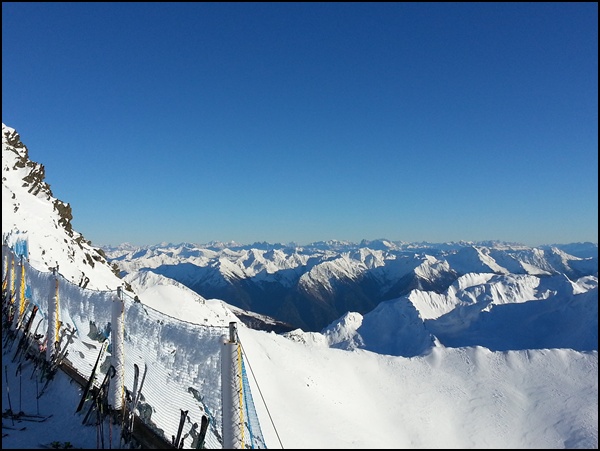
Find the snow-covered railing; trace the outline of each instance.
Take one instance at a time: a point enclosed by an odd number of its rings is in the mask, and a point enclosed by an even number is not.
[[[204,444],[204,448],[215,449],[223,447],[222,433],[221,358],[221,337],[228,332],[225,327],[194,324],[171,317],[142,304],[125,291],[96,291],[77,286],[61,276],[60,271],[42,272],[32,267],[26,258],[20,258],[9,246],[2,245],[3,279],[7,281],[7,290],[13,290],[20,271],[25,274],[26,298],[27,309],[37,306],[38,314],[34,326],[41,349],[47,337],[50,322],[57,318],[57,339],[68,330],[72,332],[71,341],[68,345],[66,358],[70,366],[88,380],[103,343],[107,338],[110,343],[99,366],[96,379],[99,383],[111,367],[112,340],[117,334],[112,333],[114,302],[123,302],[123,395],[133,390],[135,364],[146,375],[136,413],[145,424],[169,443],[178,433],[182,411],[187,411],[181,434],[184,448],[195,448],[203,414],[209,418],[209,425]],[[253,404],[249,385],[246,380],[243,385],[243,398],[246,402],[247,420],[244,426],[248,431],[241,446],[248,448],[266,448]],[[54,308],[53,302],[57,308],[57,314],[47,315]],[[26,311],[18,314],[26,315]]]

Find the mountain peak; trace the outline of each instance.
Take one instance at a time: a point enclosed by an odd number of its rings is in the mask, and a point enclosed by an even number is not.
[[[38,270],[45,271],[59,266],[61,274],[70,281],[82,287],[101,289],[115,289],[124,283],[117,277],[118,269],[115,265],[108,262],[103,251],[94,247],[78,232],[73,230],[71,222],[73,218],[70,205],[54,197],[48,183],[46,183],[44,166],[29,159],[28,150],[16,130],[3,124],[2,155],[3,170],[2,195],[3,214],[2,219],[2,230],[4,243],[12,247],[23,240],[27,242],[29,262]],[[56,252],[48,252],[54,248]]]

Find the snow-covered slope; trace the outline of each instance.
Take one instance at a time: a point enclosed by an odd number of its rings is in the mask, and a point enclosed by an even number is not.
[[[291,326],[264,315],[257,314],[228,304],[218,299],[205,299],[178,282],[148,270],[142,270],[125,276],[123,280],[130,285],[142,303],[173,317],[180,318],[193,323],[227,327],[230,322],[241,322],[252,328],[269,331],[285,331],[290,330]]]
[[[569,348],[581,351],[598,350],[598,294],[597,277],[587,277],[576,283],[561,275],[541,279],[527,275],[468,274],[460,278],[443,294],[413,290],[409,295],[382,303],[364,316],[351,311],[318,333],[304,333],[297,330],[289,333],[290,338],[302,342],[325,343],[333,347],[349,350],[360,348],[383,354],[411,357],[425,353],[435,346],[457,347],[470,346],[483,346],[498,351],[553,348]]]

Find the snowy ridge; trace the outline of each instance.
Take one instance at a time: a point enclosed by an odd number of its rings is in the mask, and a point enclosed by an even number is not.
[[[295,341],[320,345],[326,343],[331,347],[348,350],[363,349],[382,354],[410,357],[427,353],[436,346],[485,346],[495,349],[508,350],[561,347],[568,347],[581,350],[597,350],[597,279],[591,276],[574,283],[563,275],[543,278],[527,275],[468,274],[461,277],[442,294],[415,289],[401,298],[380,303],[376,308],[364,315],[350,311],[318,333],[296,330],[285,335]],[[560,333],[548,331],[542,336],[532,331],[531,325],[540,322],[540,314]],[[513,329],[512,324],[504,322],[513,315],[517,317],[519,322],[529,325]],[[579,324],[576,333],[562,333],[573,328],[575,323]],[[497,324],[490,326],[490,316],[498,317]],[[506,312],[510,312],[511,316],[504,320]],[[589,289],[582,292],[583,285]],[[501,337],[510,336],[509,340]]]

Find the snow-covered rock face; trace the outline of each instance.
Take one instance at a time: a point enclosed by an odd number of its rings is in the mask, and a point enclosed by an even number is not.
[[[2,133],[2,228],[3,242],[12,247],[18,242],[26,242],[30,263],[40,271],[48,271],[59,266],[60,273],[79,286],[95,289],[114,289],[123,285],[123,281],[117,277],[118,269],[108,262],[103,251],[94,247],[79,233],[72,229],[72,214],[70,205],[54,197],[48,183],[46,183],[44,166],[29,159],[27,147],[22,143],[19,135],[14,129],[3,124]]]
[[[45,170],[43,165],[30,161],[28,155],[28,151],[25,145],[21,142],[20,135],[13,129],[3,124],[2,137],[3,149],[3,177],[9,177],[9,170],[14,177],[18,177],[23,182],[22,187],[26,188],[27,192],[46,200],[50,201],[52,197],[52,193],[48,184],[44,181],[45,177]],[[4,152],[5,147],[7,152]]]

